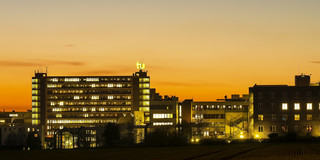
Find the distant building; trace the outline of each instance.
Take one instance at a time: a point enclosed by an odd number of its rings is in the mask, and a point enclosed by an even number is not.
[[[12,111],[14,112],[0,112],[0,146],[26,146],[26,139],[29,132],[33,131],[37,131],[37,128],[31,126],[31,111],[25,112],[18,112]]]
[[[290,132],[295,132],[299,135],[304,135],[308,134],[316,136],[320,136],[320,86],[315,84],[311,85],[310,82],[310,76],[304,75],[295,76],[295,86],[281,85],[255,85],[249,88],[250,101],[249,112],[249,130],[251,134],[251,137],[260,138],[268,138],[269,133],[277,133],[280,135],[284,135]]]
[[[248,95],[244,95],[241,97],[238,95],[232,95],[231,99],[226,98],[224,99],[219,99],[216,101],[203,101],[205,102],[188,100],[183,102],[179,104],[179,109],[181,106],[181,112],[179,118],[182,123],[189,123],[192,127],[192,137],[191,142],[197,142],[203,138],[237,138],[235,139],[243,138],[247,138],[248,130],[248,108],[249,104]]]
[[[42,145],[45,147],[54,146],[54,134],[57,129],[69,128],[92,127],[101,127],[108,123],[118,123],[125,117],[134,117],[134,122],[137,140],[137,144],[143,140],[146,124],[150,124],[150,78],[147,74],[147,72],[142,70],[141,64],[137,64],[139,71],[130,76],[48,76],[47,73],[36,73],[32,80],[32,125],[40,127],[41,131]]]
[[[150,126],[156,127],[159,126],[168,126],[175,127],[178,122],[177,113],[178,115],[178,97],[172,96],[173,97],[165,96],[163,97],[156,93],[155,89],[150,89],[150,97],[151,95],[150,104],[150,116],[151,114],[150,121]]]

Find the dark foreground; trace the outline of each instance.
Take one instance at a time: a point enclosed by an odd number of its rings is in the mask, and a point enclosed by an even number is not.
[[[294,160],[299,159],[303,160],[308,159],[320,159],[320,143],[301,143],[297,144],[234,144],[210,146],[193,146],[171,147],[140,148],[128,148],[106,149],[93,149],[71,150],[44,150],[22,151],[0,151],[0,159],[21,159],[44,160],[62,160],[66,159],[71,160],[85,160],[112,159],[124,159],[128,160],[147,159],[168,159],[175,160],[179,159],[183,160],[204,159],[209,159],[216,160],[214,159],[226,160],[230,159],[253,160],[263,160],[268,159],[273,160],[277,159],[286,160]]]

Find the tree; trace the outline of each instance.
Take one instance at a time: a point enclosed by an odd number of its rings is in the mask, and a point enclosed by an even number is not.
[[[108,146],[113,146],[117,144],[118,142],[119,144],[120,138],[120,132],[119,125],[117,124],[112,123],[108,123],[108,125],[107,123],[104,129],[104,132],[103,137],[104,135],[105,145]]]

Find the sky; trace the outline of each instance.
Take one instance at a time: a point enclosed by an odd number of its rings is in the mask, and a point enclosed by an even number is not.
[[[249,87],[255,84],[294,84],[294,75],[299,73],[312,74],[311,81],[316,82],[320,81],[320,47],[320,1],[316,0],[219,0],[113,0],[57,0],[53,1],[45,0],[13,0],[15,1],[0,1],[0,109],[21,111],[31,109],[31,78],[34,74],[34,70],[46,71],[44,66],[48,66],[48,75],[111,75],[130,75],[137,70],[135,65],[137,61],[143,61],[151,78],[151,86],[163,95],[177,95],[181,100],[189,98],[200,101],[213,100],[235,93],[240,94],[247,94]]]

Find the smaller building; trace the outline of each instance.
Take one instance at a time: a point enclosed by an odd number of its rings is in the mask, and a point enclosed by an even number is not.
[[[151,116],[150,121],[150,127],[165,126],[170,126],[174,127],[177,125],[178,121],[177,115],[178,111],[178,97],[172,96],[165,96],[163,97],[158,94],[155,89],[150,89],[150,112]]]
[[[248,110],[249,102],[248,95],[244,95],[241,97],[238,95],[232,95],[231,98],[226,97],[223,99],[218,99],[215,101],[199,101],[187,100],[183,102],[179,105],[179,110],[183,113],[179,113],[179,121],[183,123],[188,123],[192,126],[191,133],[192,137],[191,142],[197,142],[203,138],[231,138],[236,139],[243,138],[247,138],[248,130]]]

